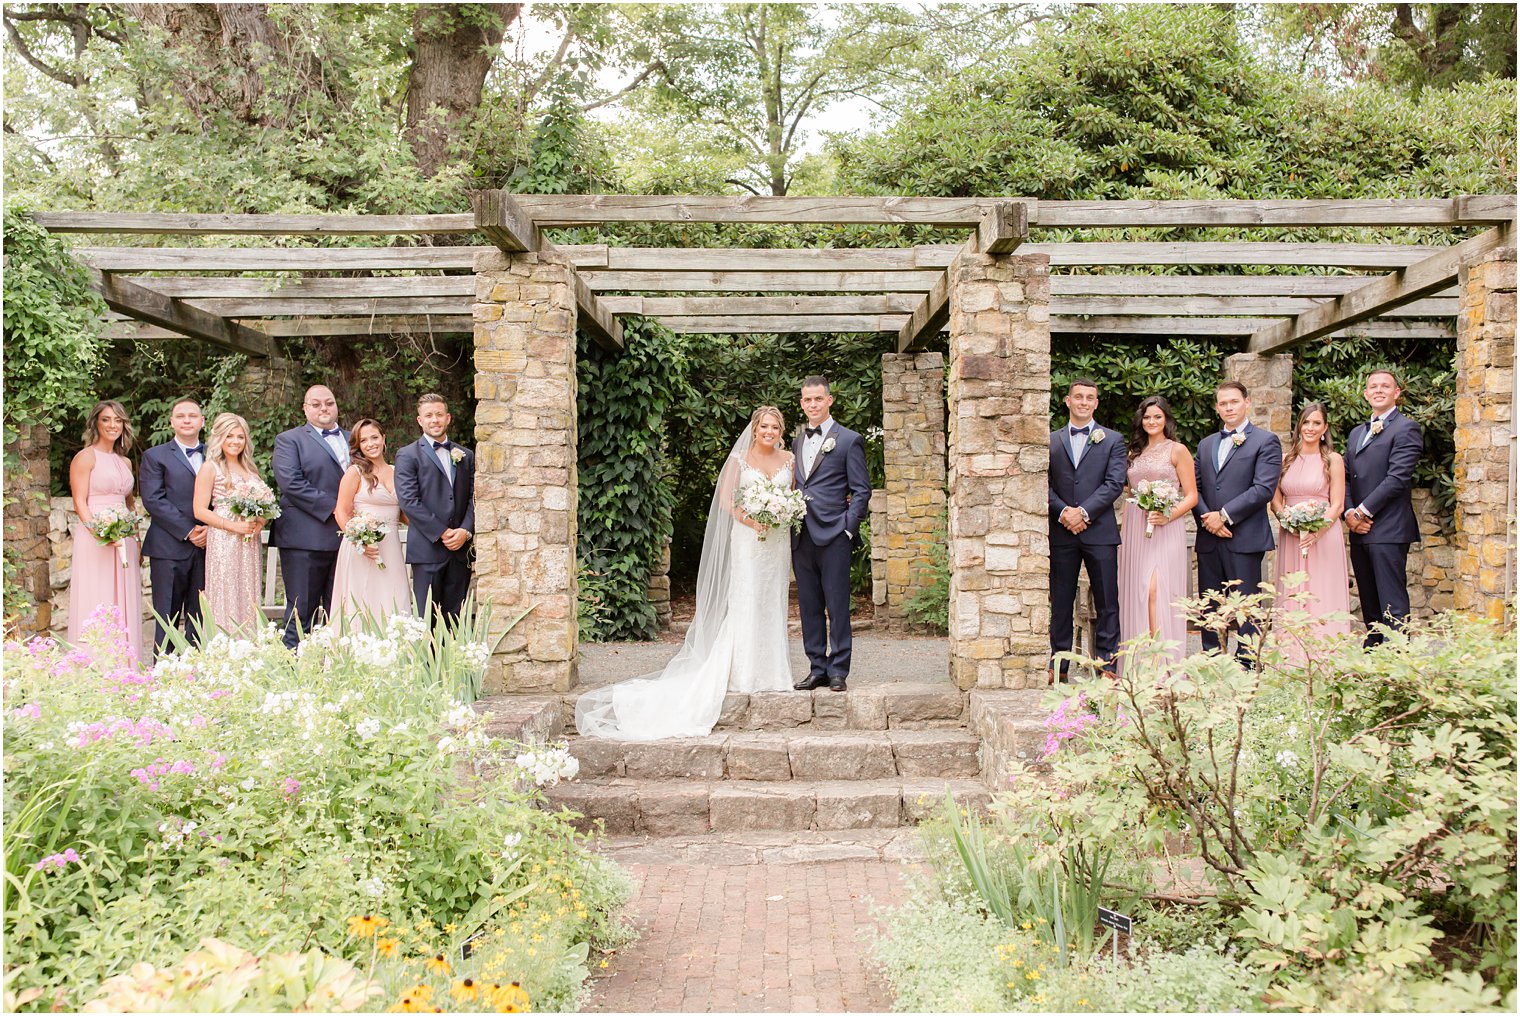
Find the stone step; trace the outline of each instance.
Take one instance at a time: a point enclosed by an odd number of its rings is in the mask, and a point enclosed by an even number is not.
[[[981,780],[923,778],[837,781],[795,780],[780,782],[736,780],[653,781],[619,778],[573,780],[545,790],[549,801],[579,814],[576,825],[589,832],[600,819],[605,835],[684,836],[762,830],[833,830],[898,827],[915,823],[938,812],[948,790],[962,807],[986,807],[990,795]]]
[[[598,854],[622,864],[701,864],[706,865],[795,864],[851,860],[919,863],[925,859],[924,843],[915,827],[903,827],[842,830],[710,832],[696,835],[664,836],[634,835],[602,837],[595,842]]]
[[[1047,690],[977,690],[970,692],[970,728],[981,744],[982,773],[989,786],[1001,788],[1012,778],[1026,771],[1045,772],[1044,756],[1047,733],[1044,724],[1053,707],[1047,705],[1047,697],[1056,698]]]
[[[629,741],[595,738],[575,738],[569,741],[570,752],[581,762],[581,778],[607,777],[652,780],[700,779],[769,782],[796,780],[873,780],[897,777],[962,778],[980,775],[977,736],[963,729],[821,730],[809,726],[792,730],[719,733],[700,738],[674,738],[655,741]]]
[[[842,693],[823,688],[807,692],[793,691],[727,694],[715,730],[771,730],[804,727],[832,730],[939,729],[965,727],[967,720],[967,694],[946,681],[869,683],[861,681]],[[573,729],[576,692],[563,696],[565,729]]]

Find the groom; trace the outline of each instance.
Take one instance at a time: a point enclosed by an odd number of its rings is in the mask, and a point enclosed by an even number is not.
[[[800,403],[808,424],[794,442],[794,483],[808,497],[805,523],[792,539],[794,572],[797,583],[804,647],[810,666],[809,675],[793,687],[804,692],[827,685],[832,691],[845,691],[852,650],[850,619],[850,574],[852,550],[868,512],[871,490],[862,436],[834,422],[829,414],[833,401],[826,378],[815,375],[804,379]]]

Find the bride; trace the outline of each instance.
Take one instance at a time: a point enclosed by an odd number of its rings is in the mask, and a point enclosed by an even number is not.
[[[782,449],[783,419],[778,408],[764,405],[755,411],[722,468],[710,507],[697,579],[696,612],[681,649],[661,672],[590,691],[578,697],[575,726],[581,735],[629,740],[706,736],[717,723],[726,693],[791,690],[786,624],[791,565],[791,543],[789,530],[768,531],[735,505],[736,490],[768,478],[787,488],[792,484],[793,457]]]

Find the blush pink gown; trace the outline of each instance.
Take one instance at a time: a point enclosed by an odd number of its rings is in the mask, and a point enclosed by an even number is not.
[[[381,622],[394,613],[412,614],[411,591],[399,535],[400,511],[396,495],[378,481],[372,491],[362,477],[354,502],[355,514],[373,517],[390,525],[392,529],[378,545],[383,568],[369,560],[357,546],[345,540],[339,547],[332,599],[334,611],[341,619],[365,614]]]
[[[264,623],[261,607],[262,572],[261,563],[261,537],[246,538],[220,529],[208,528],[205,574],[207,604],[218,629],[229,633],[236,632],[249,637]],[[233,517],[221,506],[232,482],[214,465],[212,508],[217,514],[230,521]]]
[[[67,640],[76,646],[91,615],[102,606],[117,607],[126,630],[133,662],[142,660],[143,605],[139,541],[135,538],[125,539],[127,566],[122,567],[117,547],[100,544],[83,524],[73,526],[73,551],[70,579]],[[97,451],[90,476],[86,502],[92,513],[111,507],[125,507],[125,497],[133,491],[134,479],[130,463],[123,456]]]
[[[1186,655],[1187,637],[1186,619],[1174,605],[1177,599],[1186,597],[1188,560],[1185,525],[1182,518],[1155,528],[1152,538],[1146,539],[1146,513],[1126,498],[1124,505],[1121,543],[1118,556],[1121,645],[1152,630],[1149,593],[1153,576],[1156,584],[1155,630],[1158,641],[1176,643],[1164,652],[1167,659],[1178,662]],[[1128,479],[1131,493],[1141,481],[1166,480],[1183,489],[1170,457],[1176,442],[1167,441],[1143,450],[1129,466]]]
[[[1284,531],[1279,533],[1274,584],[1284,596],[1284,606],[1290,609],[1308,611],[1319,617],[1331,613],[1342,613],[1348,616],[1338,620],[1317,619],[1311,634],[1316,638],[1350,634],[1350,600],[1346,543],[1342,521],[1337,519],[1310,548],[1306,557],[1301,553],[1299,536]],[[1289,506],[1316,501],[1328,505],[1330,498],[1329,483],[1325,475],[1322,455],[1316,454],[1298,456],[1283,474],[1280,483],[1285,502]],[[1309,580],[1288,592],[1283,584],[1284,575],[1307,570]],[[1292,659],[1305,659],[1305,649],[1296,639],[1283,640],[1283,649]]]

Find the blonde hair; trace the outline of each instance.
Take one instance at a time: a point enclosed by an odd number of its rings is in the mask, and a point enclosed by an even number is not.
[[[99,419],[104,412],[109,409],[122,421],[123,429],[121,434],[114,443],[111,450],[116,454],[126,457],[135,445],[135,433],[123,404],[115,400],[102,400],[95,405],[87,418],[83,435],[85,448],[93,446],[100,438]]]
[[[212,425],[206,441],[206,462],[214,464],[223,475],[228,475],[223,463],[227,461],[223,448],[224,441],[235,428],[241,428],[245,438],[245,445],[237,460],[237,464],[246,472],[261,478],[253,457],[251,432],[247,422],[242,416],[229,412],[224,412],[217,415]]]
[[[776,418],[778,426],[784,434],[785,428],[785,419],[778,407],[767,405],[762,405],[753,412],[750,421],[751,434],[752,440],[756,435],[758,425],[765,416],[770,415]]]

